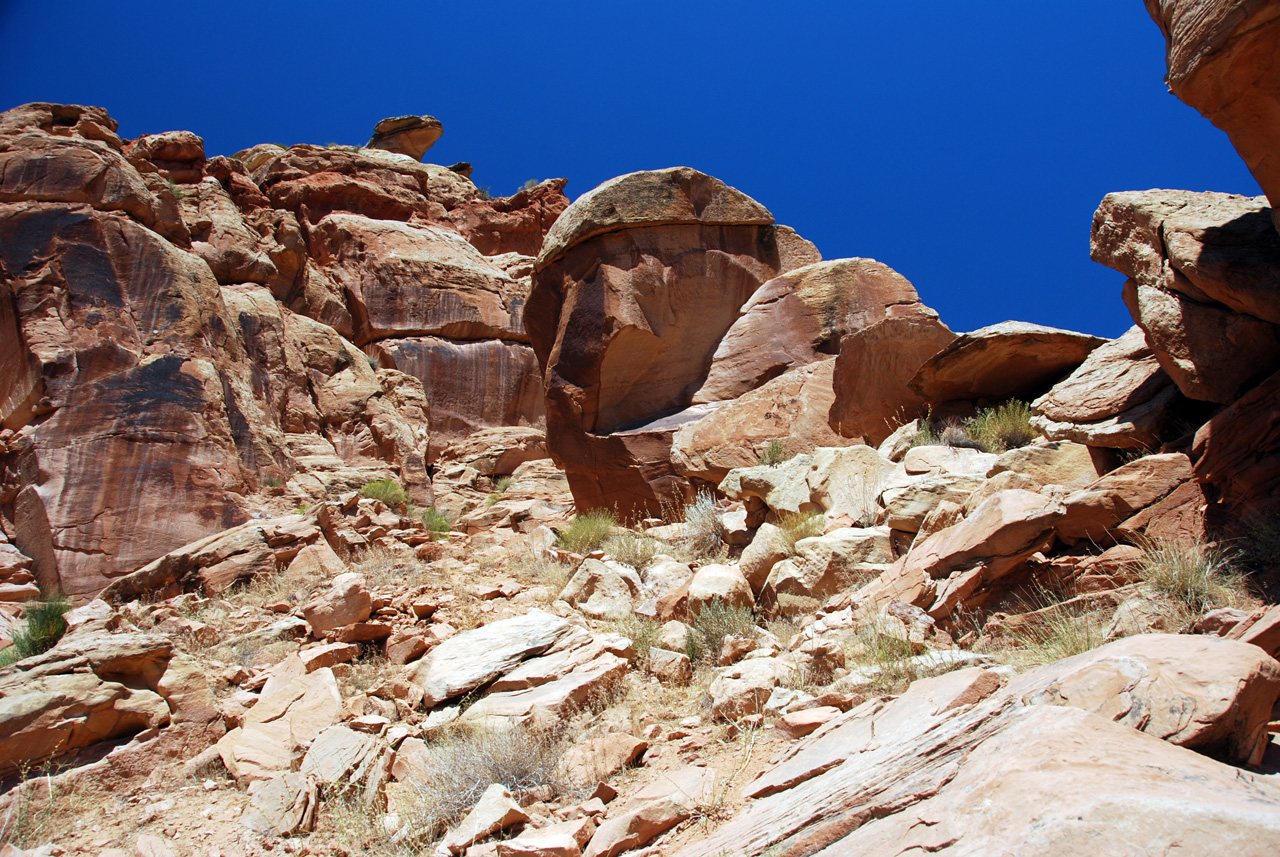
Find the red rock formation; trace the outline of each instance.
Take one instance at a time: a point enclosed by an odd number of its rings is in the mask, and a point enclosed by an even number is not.
[[[1276,47],[1280,40],[1280,8],[1264,0],[1146,0],[1147,9],[1167,39],[1168,88],[1179,98],[1196,109],[1226,133],[1275,207],[1280,207],[1280,87],[1276,86],[1280,68]],[[1280,218],[1272,211],[1273,220],[1280,228]]]
[[[557,220],[536,263],[533,288],[525,312],[525,325],[544,371],[549,451],[566,469],[579,507],[611,506],[624,515],[657,511],[662,499],[680,496],[664,429],[640,443],[647,434],[619,436],[687,406],[709,371],[713,352],[746,300],[766,281],[791,267],[781,256],[772,217],[762,206],[724,183],[686,167],[632,174],[611,180],[580,198]]]
[[[1092,258],[1131,277],[1124,290],[1124,300],[1163,368],[1188,398],[1227,404],[1280,366],[1280,305],[1274,286],[1280,277],[1280,238],[1270,226],[1270,212],[1262,200],[1225,194],[1159,190],[1108,194],[1093,217]]]

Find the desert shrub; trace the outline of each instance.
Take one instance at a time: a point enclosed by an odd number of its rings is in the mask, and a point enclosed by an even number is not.
[[[825,518],[822,513],[810,510],[784,514],[778,521],[777,527],[781,530],[791,552],[794,553],[796,542],[803,539],[822,535],[825,527]]]
[[[1250,601],[1245,575],[1234,566],[1235,556],[1224,548],[1200,543],[1184,543],[1152,538],[1143,545],[1144,554],[1136,569],[1138,576],[1157,596],[1161,596],[1197,615],[1216,607],[1235,606]]]
[[[765,466],[774,466],[783,462],[788,459],[783,442],[777,438],[769,442],[764,449],[759,453],[758,460],[759,464]]]
[[[605,551],[618,561],[634,568],[639,572],[649,565],[662,548],[662,543],[650,536],[629,530],[623,530],[608,537],[603,544]]]
[[[447,535],[451,531],[451,526],[447,517],[441,512],[433,508],[428,508],[421,513],[420,519],[427,530],[432,536],[433,539]]]
[[[519,574],[529,576],[539,585],[545,588],[545,601],[549,603],[555,600],[563,590],[572,576],[576,568],[572,565],[560,562],[550,557],[534,555],[530,550],[519,555],[512,563],[511,570]]]
[[[869,674],[871,691],[886,694],[899,692],[920,676],[920,668],[912,659],[915,653],[913,646],[909,640],[879,620],[871,620],[860,625],[857,632],[846,647],[846,661],[851,668],[866,667]]]
[[[536,187],[540,184],[539,180],[531,178],[525,181],[518,190],[530,190]]]
[[[284,486],[284,481],[281,477],[272,475],[265,478],[262,483],[265,488],[279,488]]]
[[[512,481],[512,476],[502,476],[494,484],[494,490],[487,495],[485,503],[487,509],[503,499],[508,488]]]
[[[1039,434],[1030,424],[1032,413],[1030,405],[1018,400],[1010,400],[993,408],[981,410],[977,416],[964,421],[963,425],[964,433],[986,451],[998,453],[1030,444]]]
[[[654,646],[661,631],[660,625],[654,620],[633,614],[629,614],[626,618],[614,622],[612,626],[613,631],[629,638],[637,652],[636,668],[643,669],[648,667],[650,649]]]
[[[711,492],[701,491],[696,496],[694,502],[684,507],[684,546],[693,559],[717,555],[724,546],[724,525]]]
[[[378,500],[389,506],[400,504],[408,504],[410,499],[407,493],[396,481],[388,479],[368,481],[360,490],[359,494],[363,497]]]
[[[733,635],[750,638],[754,636],[757,627],[755,617],[751,610],[744,607],[729,606],[719,602],[712,602],[705,605],[692,623],[693,632],[689,635],[691,651],[686,652],[693,662],[703,658],[715,661],[725,637]]]
[[[61,595],[43,602],[30,602],[24,607],[24,623],[14,631],[12,644],[0,653],[0,664],[6,665],[47,651],[55,645],[65,632],[67,626],[64,616],[71,608],[70,602]]]
[[[577,554],[586,554],[601,547],[605,540],[612,532],[617,523],[615,515],[607,509],[600,508],[575,516],[573,521],[557,534],[557,543],[564,549]]]
[[[418,797],[407,821],[410,830],[421,832],[428,838],[437,838],[464,817],[491,784],[501,782],[517,799],[542,786],[560,787],[554,776],[556,765],[569,743],[566,735],[524,727],[498,729],[458,726],[428,745],[429,759],[424,782],[416,782]]]

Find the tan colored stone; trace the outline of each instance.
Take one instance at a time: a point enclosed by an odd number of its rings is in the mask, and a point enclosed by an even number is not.
[[[371,138],[365,146],[405,155],[419,162],[427,151],[439,140],[443,133],[442,123],[434,117],[427,115],[407,115],[383,119],[376,124]]]
[[[840,715],[840,709],[827,706],[821,706],[787,714],[777,721],[776,728],[788,737],[795,739],[801,738],[811,733]]]
[[[643,592],[643,587],[638,574],[628,566],[612,561],[604,562],[588,558],[583,561],[558,597],[585,614],[594,618],[623,619],[630,616]]]
[[[649,672],[665,684],[672,686],[684,686],[689,684],[692,679],[693,672],[690,658],[682,651],[678,652],[654,646],[649,651]]]
[[[1013,471],[1029,477],[1042,485],[1060,485],[1070,488],[1082,488],[1094,482],[1105,472],[1111,460],[1105,451],[1096,451],[1085,445],[1068,441],[1054,441],[1046,444],[1036,444],[1013,449],[1002,454],[989,471],[989,475],[994,476],[1006,471]]]
[[[648,748],[648,743],[625,733],[610,733],[588,741],[577,743],[566,751],[557,764],[556,776],[573,785],[584,787],[604,780],[638,760]]]
[[[509,791],[498,782],[488,787],[476,805],[459,824],[445,835],[438,849],[444,853],[461,854],[471,845],[501,831],[530,820],[530,816],[513,800]]]
[[[328,588],[320,593],[303,607],[303,614],[314,636],[321,636],[350,624],[367,620],[371,613],[372,600],[367,590],[364,576],[356,572],[346,572],[332,579]]]
[[[754,598],[749,584],[736,565],[710,564],[698,569],[689,583],[688,592],[688,609],[695,618],[710,604],[716,604],[723,608],[740,608],[751,609],[754,605]]]
[[[1192,466],[1186,455],[1177,452],[1143,457],[1117,468],[1087,487],[1068,495],[1065,501],[1066,513],[1056,526],[1063,541],[1073,544],[1085,538],[1099,544],[1110,537],[1113,528],[1169,494],[1180,485],[1193,478]]]

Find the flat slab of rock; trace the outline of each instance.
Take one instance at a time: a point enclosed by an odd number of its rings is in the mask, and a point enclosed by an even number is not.
[[[544,653],[575,627],[566,621],[538,609],[521,616],[497,621],[472,630],[463,632],[444,641],[406,671],[406,678],[424,690],[424,707],[430,708],[444,701],[481,686],[511,671],[524,660]]]
[[[434,117],[427,115],[407,115],[383,119],[376,124],[371,138],[365,146],[406,155],[419,162],[425,154],[441,137],[443,133],[442,123]]]
[[[1092,351],[1106,341],[1098,337],[1026,323],[1009,321],[961,335],[924,363],[908,385],[928,403],[938,405],[953,400],[983,400],[995,403],[1011,398],[1030,398],[1040,395],[1079,366]]]
[[[449,831],[442,840],[436,853],[451,854],[462,854],[469,846],[498,832],[530,820],[530,816],[514,800],[506,787],[497,782],[488,787],[476,805],[456,828]]]

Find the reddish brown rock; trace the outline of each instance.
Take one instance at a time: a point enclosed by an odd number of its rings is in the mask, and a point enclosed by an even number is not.
[[[1171,494],[1177,488],[1193,478],[1191,463],[1185,454],[1171,453],[1143,457],[1117,468],[1087,487],[1071,494],[1065,499],[1066,512],[1057,525],[1058,534],[1069,545],[1085,539],[1101,545],[1111,538],[1113,529],[1139,512]]]
[[[435,335],[461,339],[525,339],[521,315],[527,286],[513,279],[491,263],[456,233],[429,226],[417,226],[345,214],[333,214],[320,221],[310,233],[311,256],[345,292],[357,323],[356,344],[392,336]]]
[[[1276,373],[1215,416],[1197,430],[1191,455],[1198,479],[1207,486],[1212,498],[1229,516],[1238,517],[1274,508],[1280,493],[1280,373]]]
[[[1161,443],[1165,423],[1176,400],[1172,383],[1148,345],[1142,329],[1134,326],[1122,336],[1097,348],[1071,375],[1031,404],[1035,414],[1031,423],[1052,440],[1072,440],[1091,445],[1128,449],[1153,449]]]
[[[381,364],[390,365],[422,381],[431,420],[430,446],[426,456],[433,462],[441,450],[483,429],[502,426],[523,426],[541,429],[545,422],[538,380],[538,365],[532,349],[522,344],[490,339],[474,342],[455,342],[435,337],[382,340],[374,347]]]
[[[549,451],[567,472],[579,508],[614,507],[624,516],[657,512],[662,499],[676,499],[684,492],[672,469],[664,428],[647,432],[652,441],[621,440],[617,435],[686,408],[709,370],[714,347],[737,318],[740,306],[765,282],[785,270],[771,216],[762,206],[721,182],[685,167],[619,177],[584,195],[557,220],[536,263],[533,287],[524,319],[544,373]]]
[[[407,115],[383,119],[376,124],[371,138],[366,146],[405,155],[419,162],[427,151],[439,140],[443,133],[442,123],[434,117],[427,115]]]
[[[188,235],[176,211],[176,200],[158,174],[152,184],[124,157],[115,122],[101,109],[66,105],[31,104],[0,114],[0,202],[46,202],[87,204],[99,211],[121,211],[170,238],[185,244]]]
[[[1147,9],[1166,37],[1168,74],[1166,80],[1172,92],[1226,132],[1273,205],[1280,205],[1280,155],[1276,154],[1280,138],[1280,95],[1275,84],[1275,46],[1280,39],[1280,12],[1270,3],[1245,0],[1146,0]]]
[[[842,337],[834,368],[833,385],[835,399],[829,412],[829,423],[838,433],[847,437],[863,437],[868,444],[879,445],[902,423],[923,415],[926,401],[907,385],[927,360],[952,343],[956,337],[933,311],[921,305],[892,307],[886,319]]]
[[[723,404],[699,420],[686,423],[676,431],[672,441],[671,458],[676,470],[683,475],[718,483],[734,468],[755,466],[771,441],[780,441],[792,451],[851,445],[852,441],[836,434],[828,425],[827,417],[833,402],[832,377],[835,361],[827,358],[820,362],[799,366],[732,401]]]
[[[1187,397],[1226,404],[1280,365],[1280,301],[1275,298],[1275,284],[1280,277],[1280,238],[1271,226],[1270,212],[1262,200],[1225,194],[1156,190],[1108,194],[1094,215],[1092,258],[1129,276],[1123,299],[1162,366]]]
[[[197,183],[203,176],[205,160],[204,140],[190,131],[173,131],[156,134],[144,135],[131,141],[123,149],[130,160],[140,159],[148,162],[155,167],[164,178],[179,183]]]
[[[934,618],[945,618],[961,605],[976,604],[975,593],[994,584],[1021,565],[1026,558],[1052,540],[1055,525],[1065,512],[1062,504],[1040,494],[1011,488],[994,494],[958,523],[937,532],[912,548],[906,557],[864,590],[862,594],[879,604],[894,599],[926,609]]]
[[[544,238],[557,219],[570,204],[563,192],[567,179],[549,179],[529,188],[522,189],[510,197],[470,201],[450,210],[449,219],[455,229],[483,254],[487,256],[509,253],[537,256],[541,250]]]
[[[736,398],[793,368],[827,358],[839,350],[841,337],[875,324],[890,316],[924,311],[914,287],[896,271],[874,260],[857,258],[822,261],[789,272],[764,284],[742,308],[742,316],[728,329],[716,350],[706,379],[693,398],[694,403],[725,401]]]
[[[1030,398],[1041,394],[1078,367],[1091,352],[1105,341],[1097,337],[1020,322],[1009,321],[961,335],[923,364],[909,383],[910,388],[930,404],[936,405],[955,400],[971,400],[997,402],[1010,398]]]
[[[290,294],[306,263],[306,248],[296,219],[289,212],[259,211],[243,214],[232,197],[215,178],[207,178],[188,189],[180,203],[184,218],[192,235],[192,250],[208,263],[217,280],[223,284],[259,283],[270,288],[274,294],[282,298]]]

